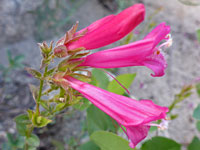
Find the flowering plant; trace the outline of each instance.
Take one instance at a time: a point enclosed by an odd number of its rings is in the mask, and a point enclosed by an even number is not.
[[[120,126],[129,139],[129,146],[134,149],[138,143],[146,137],[151,126],[157,126],[163,129],[163,121],[167,119],[168,108],[157,105],[151,100],[136,100],[123,95],[125,93],[113,93],[112,89],[116,87],[109,88],[112,90],[108,91],[94,85],[95,80],[90,68],[115,68],[135,66],[145,66],[153,71],[152,77],[159,77],[164,75],[167,64],[161,48],[165,48],[170,46],[172,42],[170,34],[170,26],[167,26],[166,23],[162,23],[157,26],[141,40],[124,45],[90,54],[90,50],[102,47],[117,41],[121,39],[128,34],[139,24],[144,20],[145,9],[143,4],[136,4],[124,10],[116,15],[110,15],[99,20],[93,23],[87,27],[77,32],[78,22],[56,43],[55,48],[52,41],[49,46],[44,42],[39,44],[43,59],[42,60],[40,70],[44,69],[43,75],[41,72],[31,68],[26,69],[31,75],[40,80],[40,84],[39,88],[33,85],[30,86],[36,105],[35,110],[28,109],[26,114],[21,115],[16,118],[17,127],[22,135],[26,137],[24,149],[30,149],[39,145],[37,144],[32,144],[30,140],[38,138],[31,133],[36,128],[40,128],[48,125],[57,114],[69,107],[79,105],[84,102],[83,97],[87,99],[95,106],[105,113],[104,115],[108,117],[114,127],[114,132],[117,133]],[[49,69],[54,59],[62,59],[57,65]],[[44,99],[45,94],[47,96],[54,90],[58,92],[47,99]],[[117,79],[113,79],[126,89],[129,86],[125,86]],[[101,117],[97,116],[97,120],[101,121]],[[91,137],[97,136],[92,133]],[[108,71],[107,74],[112,76]],[[164,43],[160,44],[164,39]],[[46,90],[43,90],[45,85]],[[106,78],[102,80],[108,80]],[[125,140],[125,145],[127,144]]]

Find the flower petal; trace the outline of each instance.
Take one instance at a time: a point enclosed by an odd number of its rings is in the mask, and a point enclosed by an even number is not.
[[[150,126],[142,125],[138,126],[127,126],[126,129],[126,133],[129,138],[130,142],[129,145],[131,148],[135,148],[136,145],[145,138],[148,134],[148,132],[150,128]]]
[[[129,44],[106,50],[97,52],[87,56],[85,58],[81,58],[85,61],[79,66],[88,66],[96,68],[115,68],[131,66],[137,66],[141,65],[143,60],[148,56],[151,55],[153,47],[154,41],[151,39],[146,39],[140,41]]]
[[[129,33],[131,31],[140,23],[144,20],[145,9],[143,4],[136,4],[126,9],[117,15],[111,15],[101,19],[93,23],[84,29],[83,29],[77,33],[80,33],[85,30],[87,30],[87,33],[78,40],[74,42],[67,44],[66,45],[68,50],[72,50],[81,47],[83,47],[88,50],[99,48],[107,45],[119,40]]]
[[[165,39],[166,35],[170,33],[170,26],[167,26],[165,22],[162,23],[157,26],[146,36],[145,37],[144,39],[150,39],[150,38],[154,39],[154,47],[160,43],[161,41],[161,40]]]

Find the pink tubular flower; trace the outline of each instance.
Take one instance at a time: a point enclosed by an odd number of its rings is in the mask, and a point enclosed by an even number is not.
[[[80,59],[84,60],[82,64],[79,66],[88,66],[96,68],[115,68],[133,66],[145,66],[149,68],[154,71],[154,75],[152,73],[152,76],[163,76],[164,75],[164,71],[167,66],[166,62],[163,55],[160,50],[161,46],[170,46],[171,42],[172,42],[170,36],[169,38],[170,27],[165,24],[166,23],[161,23],[142,40],[118,47],[97,52]],[[164,39],[168,41],[164,43],[157,47],[156,47],[160,42],[160,41]]]
[[[166,117],[166,113],[168,110],[168,108],[159,106],[155,104],[150,100],[142,100],[138,101],[127,97],[115,94],[99,88],[84,82],[78,80],[74,78],[69,76],[64,76],[66,77],[61,78],[60,83],[64,89],[66,86],[70,86],[74,89],[80,92],[83,96],[89,100],[97,107],[103,111],[117,121],[120,126],[122,125],[126,128],[124,130],[122,126],[122,128],[128,137],[130,141],[130,147],[134,148],[137,144],[147,136],[150,126],[152,121],[157,121],[155,120],[163,119]]]
[[[99,48],[112,43],[119,40],[129,33],[130,32],[140,23],[144,20],[145,10],[144,5],[142,4],[136,4],[126,9],[120,13],[116,15],[110,15],[98,20],[87,27],[77,32],[73,35],[70,35],[71,41],[64,39],[67,37],[65,36],[59,40],[56,46],[59,47],[54,50],[54,53],[57,53],[62,50],[59,49],[64,49],[63,45],[64,46],[65,46],[66,51],[71,50],[77,49],[78,48],[83,47],[88,50]],[[86,32],[83,34],[81,33]]]

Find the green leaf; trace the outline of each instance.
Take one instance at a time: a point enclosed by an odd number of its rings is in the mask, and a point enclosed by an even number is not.
[[[42,74],[36,70],[31,68],[26,67],[26,69],[25,67],[26,71],[34,77],[40,79],[42,76]]]
[[[174,140],[163,137],[162,137],[156,136],[158,137],[153,137],[152,139],[147,141],[142,145],[141,150],[181,150],[181,145],[174,141]]]
[[[91,105],[87,110],[87,126],[89,134],[91,134],[95,131],[100,130],[106,130],[114,132],[117,130],[118,126],[116,122],[109,116],[93,105]]]
[[[24,144],[25,144],[24,137],[20,136],[21,135],[16,135],[8,133],[7,132],[7,137],[8,141],[6,145],[4,145],[8,148],[6,149],[5,147],[6,150],[9,149],[9,150],[12,149],[10,150],[18,148],[23,148]]]
[[[18,55],[14,57],[14,62],[19,64],[22,63],[23,59],[24,61],[25,56],[23,55]]]
[[[132,74],[123,74],[116,77],[116,78],[124,87],[128,89],[131,85],[134,80],[135,76],[136,78],[136,73]],[[125,92],[125,89],[119,85],[120,84],[116,82],[118,81],[112,80],[108,85],[108,91],[121,95]]]
[[[102,71],[98,69],[92,69],[92,79],[95,79],[97,81],[97,85],[94,86],[97,86],[103,89],[107,89],[107,88],[109,81],[108,77],[105,72]]]
[[[178,116],[178,114],[173,114],[175,115],[170,115],[170,119],[173,120],[177,118]]]
[[[200,44],[200,29],[198,29],[197,32],[197,38]]]
[[[133,149],[129,147],[129,142],[126,140],[118,136],[117,135],[110,132],[102,131],[97,131],[92,134],[90,138],[91,138],[91,140],[95,142],[101,149],[102,150],[133,150]]]
[[[68,106],[66,103],[61,103],[57,104],[54,110],[54,112],[62,111],[64,109]]]
[[[49,70],[48,71],[46,74],[46,76],[49,76],[53,74],[56,69],[57,68],[53,68]]]
[[[36,101],[38,97],[39,89],[39,88],[34,85],[30,84],[29,83],[29,87],[32,94],[34,100]]]
[[[44,109],[49,110],[48,102],[45,100],[40,100],[40,103]]]
[[[38,147],[40,144],[40,140],[36,135],[32,134],[29,138],[26,139],[28,140],[26,140],[28,144],[29,145],[33,147]]]
[[[49,120],[49,119],[42,116],[38,116],[37,114],[33,114],[32,121],[33,125],[37,127],[43,127],[47,125],[49,123],[53,121],[51,120]]]
[[[196,126],[198,131],[200,132],[200,121],[197,121]]]
[[[93,142],[91,141],[89,141],[83,144],[79,147],[79,150],[100,150],[100,148]]]
[[[193,116],[194,118],[200,120],[200,103],[195,110],[194,109]]]
[[[29,117],[27,114],[22,114],[16,117],[15,118],[15,122],[18,124],[23,124],[28,125],[26,124],[31,124],[31,120],[30,122]]]
[[[200,140],[196,137],[195,136],[190,144],[189,143],[188,150],[199,150],[200,146]]]
[[[16,140],[14,138],[12,134],[8,133],[7,134],[8,143],[11,145],[15,145],[16,144]]]
[[[10,66],[12,66],[14,64],[14,60],[13,60],[11,51],[9,50],[7,50],[7,55]]]
[[[26,134],[27,128],[25,124],[16,124],[16,126],[17,130],[20,135],[25,136]]]
[[[200,97],[200,84],[199,82],[196,86],[196,90],[199,97]]]
[[[199,3],[198,0],[177,0],[183,4],[190,6],[196,6],[200,5],[200,1]]]

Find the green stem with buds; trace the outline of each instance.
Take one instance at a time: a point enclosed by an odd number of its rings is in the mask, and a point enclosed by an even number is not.
[[[43,86],[44,82],[44,77],[45,77],[48,70],[48,66],[46,66],[45,69],[43,76],[40,80],[40,87],[38,97],[36,103],[36,113],[39,114],[40,114],[39,105],[40,107],[40,101],[42,93]]]

